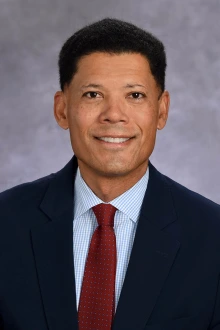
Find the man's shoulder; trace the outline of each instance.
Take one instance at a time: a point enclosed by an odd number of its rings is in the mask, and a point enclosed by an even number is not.
[[[15,186],[4,191],[0,193],[0,206],[3,202],[4,204],[11,203],[21,202],[24,200],[32,200],[30,199],[36,200],[39,194],[41,199],[45,193],[50,182],[54,178],[58,178],[58,183],[62,185],[63,181],[67,180],[71,180],[72,173],[76,170],[77,166],[77,162],[76,157],[72,157],[68,163],[62,168],[55,172],[30,182],[26,182]]]
[[[0,193],[0,206],[7,206],[13,207],[13,205],[20,204],[23,202],[25,202],[42,197],[42,193],[46,190],[50,181],[55,174],[53,173],[46,176],[37,179],[33,181],[23,183],[10,188]]]
[[[178,218],[183,220],[189,219],[189,221],[198,222],[201,224],[203,223],[206,225],[212,224],[215,226],[217,225],[220,229],[220,205],[207,198],[200,194],[196,192],[191,190],[163,174],[162,175],[165,183],[168,187],[170,191],[175,209],[177,213]]]
[[[171,178],[163,174],[162,175],[166,183],[170,188],[172,194],[175,196],[188,203],[192,203],[196,205],[207,207],[210,207],[218,209],[220,208],[220,205],[214,202],[213,201],[197,192],[194,191],[179,183],[175,181]]]
[[[45,195],[49,185],[49,183],[54,174],[49,175],[45,176],[31,182],[26,182],[13,187],[4,191],[0,193],[0,237],[1,245],[8,244],[9,240],[9,236],[11,239],[17,235],[23,235],[23,233],[29,231],[31,227],[37,224],[44,223],[47,219],[40,210],[40,205]]]

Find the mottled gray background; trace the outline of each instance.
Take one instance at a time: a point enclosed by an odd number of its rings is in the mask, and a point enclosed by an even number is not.
[[[220,114],[219,110],[220,92],[220,0],[214,0],[99,0],[36,0],[0,0],[0,158],[0,191],[26,181],[30,181],[58,170],[73,156],[69,140],[69,133],[58,127],[53,116],[53,95],[58,88],[57,58],[60,48],[65,40],[76,30],[89,23],[107,16],[127,20],[147,29],[162,39],[166,46],[168,59],[167,88],[171,94],[171,104],[169,121],[167,127],[158,133],[157,145],[151,160],[158,169],[175,180],[215,201],[220,204]]]

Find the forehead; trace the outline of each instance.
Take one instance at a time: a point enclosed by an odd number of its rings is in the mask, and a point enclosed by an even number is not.
[[[78,60],[77,71],[72,80],[83,81],[93,79],[116,80],[114,81],[133,79],[146,80],[144,81],[154,79],[151,73],[149,63],[146,57],[138,53],[129,53],[113,54],[101,52],[97,52],[84,56]]]

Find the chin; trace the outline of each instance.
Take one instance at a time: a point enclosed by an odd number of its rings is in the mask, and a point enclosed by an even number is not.
[[[106,167],[106,164],[96,170],[103,176],[109,177],[126,176],[128,174],[132,171],[132,168],[130,168],[123,166],[126,164],[108,164]]]

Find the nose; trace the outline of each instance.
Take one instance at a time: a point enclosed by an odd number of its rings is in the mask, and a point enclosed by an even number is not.
[[[129,120],[128,111],[127,106],[123,100],[118,97],[109,97],[105,102],[103,106],[103,108],[100,114],[100,118],[99,118],[102,123],[108,122],[109,123],[113,123],[113,124],[121,122],[122,123],[127,123]]]

